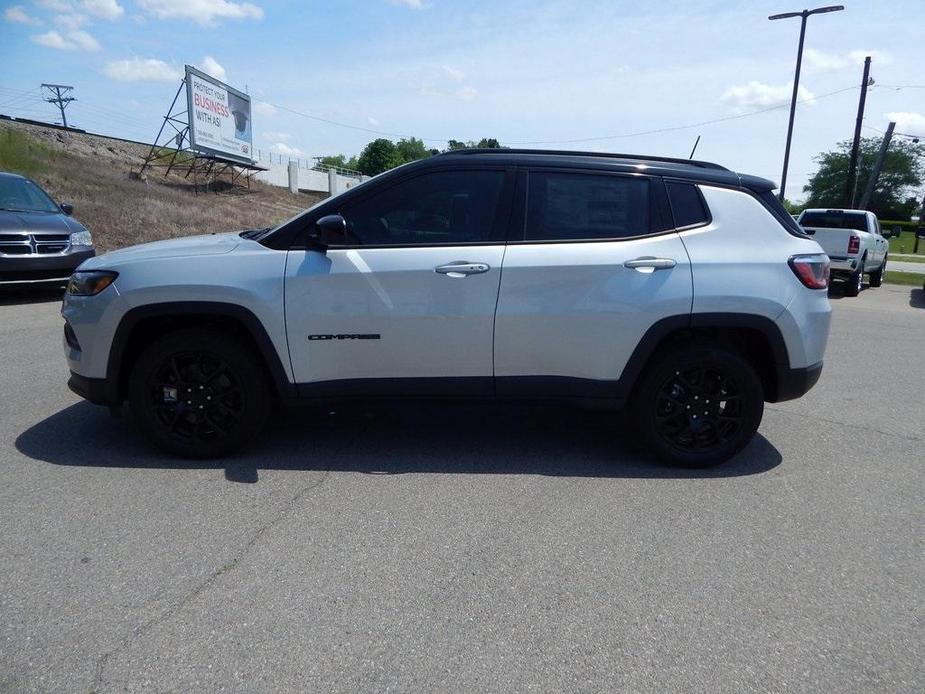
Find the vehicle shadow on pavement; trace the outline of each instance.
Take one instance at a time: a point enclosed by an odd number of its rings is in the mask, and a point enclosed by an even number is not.
[[[925,308],[925,289],[912,289],[910,293],[909,305],[914,308]]]
[[[703,470],[685,470],[657,463],[634,442],[632,427],[620,413],[565,408],[468,402],[464,403],[398,403],[340,409],[302,408],[280,411],[258,441],[236,456],[216,461],[188,461],[170,457],[152,448],[142,437],[129,416],[114,421],[104,409],[85,403],[77,403],[35,424],[16,438],[15,447],[27,457],[65,466],[158,469],[223,469],[229,482],[257,483],[260,470],[327,470],[373,474],[433,473],[466,474],[524,474],[557,476],[631,478],[719,478],[758,474],[773,469],[783,461],[779,451],[760,434],[736,457],[723,465]]]
[[[3,289],[0,293],[0,306],[5,306],[29,304],[35,303],[62,302],[64,294],[64,286],[60,288],[44,290],[34,290],[30,291],[20,290]]]

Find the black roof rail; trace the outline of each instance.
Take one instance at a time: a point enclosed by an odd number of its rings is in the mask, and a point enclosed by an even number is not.
[[[448,155],[471,154],[511,154],[570,156],[598,157],[637,161],[649,161],[663,163],[677,164],[724,171],[730,170],[716,163],[698,160],[657,156],[619,153],[560,150],[548,150],[505,148],[467,148],[442,152],[439,156]]]

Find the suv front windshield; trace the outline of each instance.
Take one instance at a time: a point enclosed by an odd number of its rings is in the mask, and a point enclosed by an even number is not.
[[[61,212],[59,208],[43,190],[30,180],[3,176],[0,180],[0,209],[10,211],[19,211],[52,213]]]

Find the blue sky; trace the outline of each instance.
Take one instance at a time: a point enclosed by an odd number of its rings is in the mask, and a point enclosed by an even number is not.
[[[154,137],[186,63],[193,64],[250,93],[254,101],[254,147],[302,157],[336,153],[354,154],[377,135],[357,128],[428,138],[428,145],[442,147],[447,139],[495,137],[507,144],[687,156],[698,133],[702,138],[696,156],[779,181],[787,108],[770,108],[788,102],[800,20],[767,21],[771,13],[803,9],[789,0],[740,2],[661,2],[506,0],[280,0],[1,0],[0,5],[0,113],[52,120],[56,110],[40,100],[40,82],[74,84],[77,100],[68,110],[69,122],[89,130],[145,140]],[[875,56],[863,134],[876,137],[893,117],[900,132],[925,136],[925,45],[922,1],[866,2],[846,0],[847,11],[810,18],[792,158],[787,196],[795,199],[813,169],[812,156],[853,134],[863,55]],[[296,115],[295,111],[353,126],[348,128]],[[716,123],[682,127],[731,116],[745,116]]]

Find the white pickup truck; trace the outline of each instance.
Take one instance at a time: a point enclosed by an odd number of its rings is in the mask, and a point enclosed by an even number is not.
[[[856,296],[861,292],[864,273],[868,273],[871,287],[880,287],[887,262],[888,243],[882,234],[880,223],[875,214],[869,211],[846,209],[805,209],[796,221],[823,249],[830,258],[832,276],[846,280],[845,295]]]

